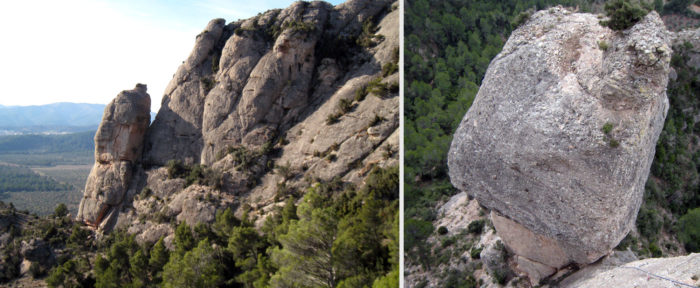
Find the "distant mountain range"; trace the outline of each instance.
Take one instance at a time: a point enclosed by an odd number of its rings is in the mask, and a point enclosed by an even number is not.
[[[67,102],[61,102],[46,105],[24,106],[8,106],[0,105],[0,135],[27,134],[49,134],[70,133],[83,131],[96,130],[101,120],[106,105],[102,104],[73,103]],[[151,113],[152,119],[155,117],[155,113]]]
[[[71,103],[65,102],[33,106],[0,106],[0,127],[16,127],[39,126],[96,126],[100,123],[105,106],[104,104]]]

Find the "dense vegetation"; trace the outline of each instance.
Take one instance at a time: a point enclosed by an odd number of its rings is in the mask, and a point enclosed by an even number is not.
[[[581,11],[601,12],[603,1],[554,0],[506,1],[477,1],[453,0],[434,2],[423,0],[405,1],[405,135],[405,240],[408,262],[415,264],[439,263],[442,255],[425,240],[437,232],[432,223],[436,218],[436,205],[457,192],[451,185],[447,176],[446,156],[454,131],[473,101],[490,60],[499,52],[512,30],[525,21],[533,11],[556,5],[575,6]],[[695,128],[693,115],[697,114],[699,85],[696,71],[684,65],[688,62],[682,48],[674,48],[675,53],[673,65],[680,76],[669,84],[668,93],[671,105],[664,130],[657,146],[657,153],[645,195],[645,202],[636,221],[640,236],[629,236],[623,244],[634,242],[633,249],[644,255],[662,255],[677,248],[673,242],[657,244],[661,230],[674,235],[689,225],[679,227],[677,220],[690,209],[699,205],[698,167],[700,159],[696,146],[700,127]],[[641,3],[648,11],[650,7],[665,13],[674,13],[679,1],[673,0],[664,6],[662,2]],[[620,11],[637,14],[637,8]],[[617,11],[614,5],[609,5],[611,14]],[[683,239],[698,239],[687,236]]]
[[[51,135],[22,135],[0,136],[0,199],[7,202],[12,202],[18,207],[29,210],[40,215],[49,215],[59,202],[65,202],[73,213],[77,212],[77,206],[82,194],[82,190],[94,159],[94,131],[89,131],[71,134]]]
[[[675,252],[678,248],[674,242],[656,243],[660,240],[661,232],[671,235],[688,232],[691,227],[687,225],[678,225],[677,220],[690,212],[693,208],[700,207],[700,151],[697,146],[700,135],[700,125],[696,125],[695,116],[700,108],[700,82],[698,69],[689,66],[688,52],[693,48],[689,42],[675,47],[671,64],[676,72],[676,79],[669,80],[667,93],[670,101],[670,105],[663,130],[657,143],[655,157],[651,170],[651,176],[646,186],[644,199],[644,203],[638,214],[637,225],[641,239],[641,252],[645,254],[651,252],[649,248],[653,246],[661,246],[667,251]],[[700,252],[700,238],[690,242],[681,237],[683,243],[688,252]],[[636,241],[635,237],[630,236],[632,242]]]
[[[71,189],[73,188],[70,184],[60,183],[49,177],[40,175],[28,168],[19,166],[12,166],[0,165],[0,193],[5,192],[28,191],[63,191]]]
[[[614,30],[625,30],[631,27],[646,16],[646,15],[651,9],[651,7],[645,8],[625,0],[614,0],[606,3],[604,7],[607,15],[609,15],[609,20],[601,21],[602,24]]]
[[[89,131],[70,134],[50,135],[39,135],[41,134],[0,136],[0,162],[6,162],[20,165],[35,166],[52,166],[64,164],[91,164],[94,160],[94,139],[95,131]]]
[[[398,166],[386,169],[374,168],[360,188],[337,179],[326,183],[313,183],[299,201],[290,198],[269,217],[260,229],[255,228],[253,219],[245,213],[239,220],[230,209],[220,210],[213,224],[200,223],[193,227],[181,222],[175,229],[172,251],[168,250],[162,238],[155,243],[138,244],[132,235],[119,230],[100,240],[93,239],[88,232],[63,217],[66,212],[65,206],[58,207],[51,219],[37,219],[35,224],[16,229],[14,242],[38,237],[51,243],[52,247],[61,253],[52,269],[42,266],[36,277],[47,275],[46,282],[51,287],[200,287],[398,287],[399,266],[398,199]],[[7,263],[16,269],[21,261],[19,253],[9,254]],[[39,230],[52,232],[37,234]]]
[[[78,133],[54,135],[42,135],[38,134],[26,135],[18,135],[4,136],[0,137],[0,154],[25,153],[54,153],[71,152],[88,150],[92,151],[94,148],[94,139],[95,131],[87,131]]]

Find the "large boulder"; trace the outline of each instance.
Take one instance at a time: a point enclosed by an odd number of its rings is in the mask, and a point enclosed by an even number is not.
[[[606,254],[622,240],[632,227],[642,200],[644,187],[654,155],[655,144],[662,129],[668,106],[666,91],[671,53],[669,35],[657,13],[652,12],[634,26],[624,31],[615,31],[600,25],[596,15],[573,13],[562,8],[552,8],[534,14],[526,24],[514,31],[501,52],[490,64],[475,101],[456,131],[448,156],[449,175],[454,186],[474,196],[480,204],[493,210],[492,220],[499,235],[510,250],[529,261],[556,268],[572,263],[588,264]]]
[[[150,97],[146,92],[146,85],[138,84],[133,90],[122,91],[105,109],[104,116],[95,136],[95,163],[87,180],[83,198],[80,204],[77,220],[82,221],[94,227],[109,230],[108,226],[113,225],[116,218],[117,213],[131,182],[135,162],[140,161],[144,136],[150,122]]]

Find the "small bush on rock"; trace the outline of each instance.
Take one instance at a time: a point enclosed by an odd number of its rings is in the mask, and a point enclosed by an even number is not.
[[[468,229],[469,233],[476,234],[480,234],[483,230],[483,228],[485,223],[486,222],[482,219],[473,221],[468,225]]]
[[[606,21],[601,21],[601,24],[615,30],[625,30],[633,26],[645,16],[649,11],[643,8],[636,3],[632,3],[628,0],[615,0],[605,4],[606,15],[610,18]]]
[[[687,214],[683,215],[680,219],[678,223],[679,231],[679,240],[684,244],[687,251],[690,252],[700,252],[700,208],[694,208],[696,209],[689,210]]]

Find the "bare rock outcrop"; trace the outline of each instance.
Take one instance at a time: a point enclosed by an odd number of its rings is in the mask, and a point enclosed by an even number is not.
[[[93,227],[108,230],[115,224],[116,217],[130,185],[135,165],[141,158],[143,139],[150,122],[150,97],[146,92],[146,85],[138,84],[133,90],[123,91],[105,107],[104,116],[95,136],[95,163],[87,180],[83,198],[80,204],[77,220],[82,221]]]
[[[642,199],[644,187],[654,155],[655,145],[662,128],[669,104],[666,95],[671,50],[670,37],[658,15],[653,11],[634,26],[624,31],[614,31],[600,25],[596,15],[573,13],[562,8],[552,8],[534,14],[527,23],[513,32],[502,51],[490,64],[474,103],[463,119],[455,134],[448,157],[450,178],[455,187],[472,195],[484,206],[492,210],[492,221],[500,237],[510,250],[523,259],[523,266],[538,267],[537,271],[552,271],[570,263],[588,264],[606,254],[621,241],[633,226]],[[541,269],[540,264],[555,269]]]
[[[268,214],[290,197],[298,198],[313,183],[337,178],[359,185],[374,167],[394,166],[398,164],[399,132],[398,66],[399,46],[399,4],[391,1],[351,0],[336,6],[323,2],[296,2],[287,8],[267,11],[252,18],[228,23],[222,19],[213,19],[196,38],[192,52],[179,68],[164,92],[161,108],[143,139],[143,154],[130,169],[118,170],[120,162],[97,168],[89,183],[111,181],[124,193],[118,195],[119,201],[92,200],[95,196],[86,197],[84,208],[92,214],[83,218],[92,221],[114,214],[114,227],[124,227],[140,241],[153,241],[173,233],[167,222],[193,224],[214,221],[216,213],[222,209],[233,208],[240,217],[244,209],[261,224]],[[177,164],[184,173],[170,173]]]
[[[618,287],[622,288],[643,287],[655,288],[676,287],[698,287],[700,283],[700,254],[694,253],[689,255],[669,258],[654,258],[635,261],[606,269],[600,269],[584,275],[576,275],[579,273],[588,271],[579,271],[566,279],[560,283],[561,287],[581,288],[586,287]]]

